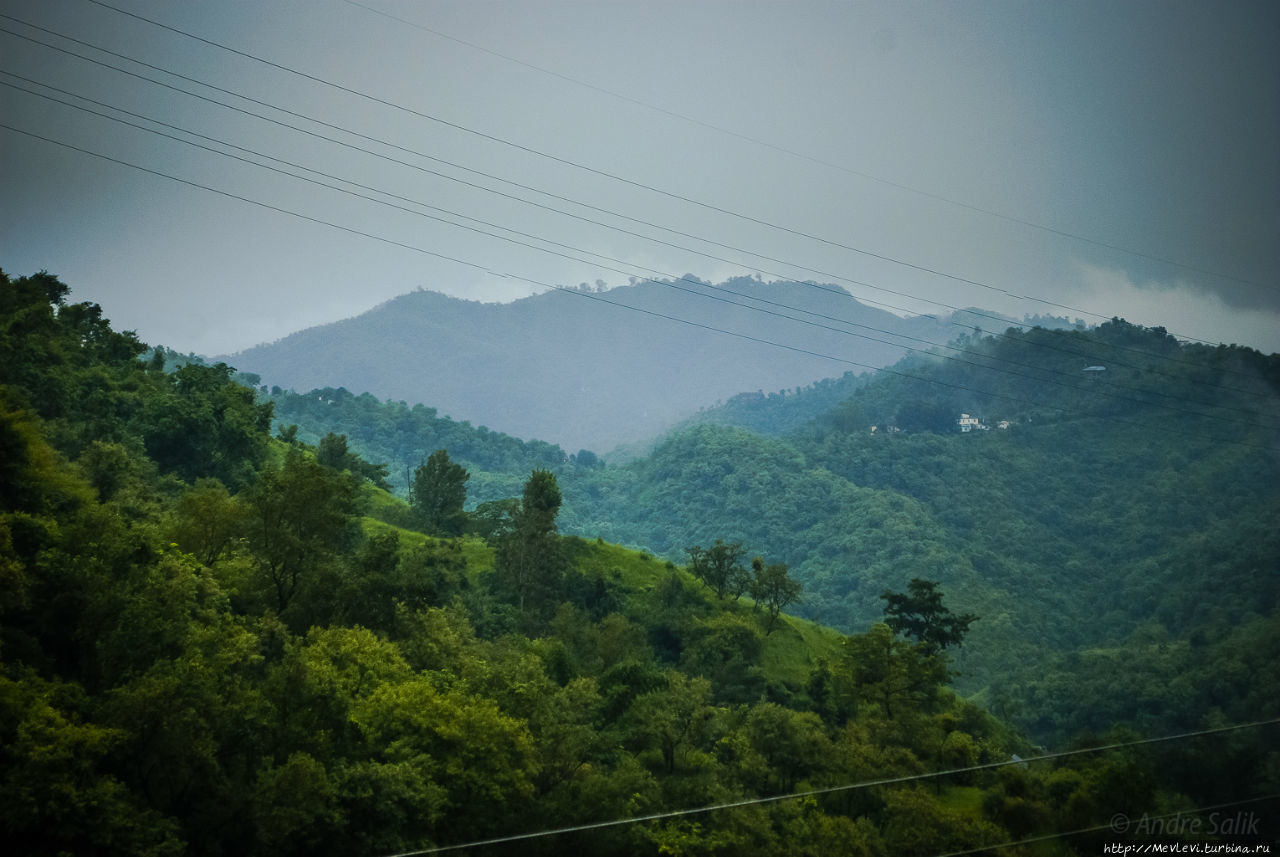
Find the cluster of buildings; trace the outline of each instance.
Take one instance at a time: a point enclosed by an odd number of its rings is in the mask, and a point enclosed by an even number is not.
[[[967,413],[961,413],[959,418],[956,422],[960,433],[968,433],[974,431],[987,431],[994,427],[999,430],[1008,430],[1012,424],[1010,420],[1001,420],[989,425],[983,418],[973,416]],[[899,427],[887,424],[883,426],[873,425],[869,428],[872,434],[881,433],[894,434],[902,432]]]
[[[982,418],[972,416],[966,413],[961,413],[960,417],[957,422],[960,432],[965,433],[973,431],[986,431],[991,429],[992,425],[987,424]],[[993,426],[1000,430],[1007,430],[1011,424],[1009,420],[999,420]]]

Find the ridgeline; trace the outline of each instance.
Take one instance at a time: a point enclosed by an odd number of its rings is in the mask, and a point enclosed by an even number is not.
[[[1226,804],[1250,814],[1259,842],[1275,788],[1275,723],[1222,732],[1221,726],[1275,717],[1275,440],[1260,410],[1275,397],[1275,360],[1236,349],[1189,355],[1188,378],[1239,372],[1216,400],[1257,392],[1260,426],[1207,427],[1207,414],[1169,414],[1141,398],[1121,416],[1081,381],[1069,410],[1040,397],[996,414],[983,399],[928,401],[929,385],[905,399],[884,384],[912,383],[895,374],[869,382],[834,414],[773,438],[732,426],[695,426],[669,437],[650,456],[620,467],[364,397],[316,393],[314,413],[356,420],[339,433],[322,420],[275,423],[284,394],[241,386],[230,366],[168,361],[47,275],[0,277],[0,827],[21,854],[389,854],[567,828],[585,829],[469,849],[471,853],[929,855],[1041,840],[1024,853],[1098,853],[1115,822]],[[1080,752],[1044,761],[1009,718],[1049,736],[1090,734]],[[962,434],[939,416],[956,407],[1011,427]],[[955,670],[973,670],[983,694],[968,701],[949,687]],[[1176,721],[1204,736],[1136,746]],[[1137,396],[1181,390],[1136,371]],[[409,454],[409,501],[386,491]],[[785,614],[794,607],[834,619],[845,634]],[[1022,684],[1014,660],[1034,652],[1038,685]],[[1109,331],[1144,348],[1155,333],[1117,324]],[[474,479],[505,496],[467,497]]]

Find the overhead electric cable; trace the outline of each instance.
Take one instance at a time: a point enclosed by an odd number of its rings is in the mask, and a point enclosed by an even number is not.
[[[398,16],[357,0],[342,0],[347,4],[413,28],[523,67],[640,107],[804,161],[987,216],[1136,257],[1243,284],[1272,289],[1279,288],[1276,284],[1269,284],[1188,264],[1169,258],[1132,249],[945,196],[817,157],[638,99],[584,80],[531,63],[411,20]]]
[[[47,43],[14,33],[8,30],[0,30],[7,33],[27,40],[39,45],[71,55],[86,61],[101,65],[138,78],[152,83],[156,85],[162,86],[188,95],[194,97],[243,113],[281,125],[284,127],[310,134],[329,141],[342,145],[350,147],[350,145],[322,135],[318,135],[305,129],[300,129],[287,123],[282,123],[277,120],[271,119],[268,117],[264,117],[259,114],[229,105],[227,105],[222,102],[199,95],[177,87],[157,81],[151,78],[121,69],[117,66],[113,66],[108,63],[103,63],[99,60],[95,60],[65,49],[52,46]],[[20,21],[26,25],[42,31],[51,33],[52,34],[86,46],[121,58],[162,72],[168,74],[196,83],[199,85],[208,87],[220,91],[224,92],[235,97],[241,98],[278,110],[288,113],[292,112],[276,106],[261,102],[246,96],[226,90],[220,88],[174,72],[154,66],[132,58],[83,42],[39,27],[35,25],[28,24]],[[515,200],[559,213],[572,217],[576,217],[579,219],[585,219],[572,214],[554,209],[516,197],[488,188],[467,182],[430,170],[423,170],[426,172],[456,181],[460,181],[464,184],[483,190],[494,193]],[[1171,358],[1166,355],[1152,355],[1140,349],[1126,348],[1123,346],[1116,346],[1110,343],[1104,343],[1111,347],[1117,347],[1143,354],[1147,356],[1154,356],[1169,360],[1173,362],[1181,362],[1185,363],[1189,361],[1181,361]],[[1078,352],[1074,352],[1070,349],[1065,349],[1045,343],[1040,343],[1033,340],[1031,344],[1067,353],[1073,353],[1079,356],[1091,356],[1081,354]],[[834,293],[849,297],[848,293],[841,290],[832,289],[818,285],[819,284],[804,281],[803,285],[810,286]],[[979,312],[976,313],[970,309],[966,311],[983,317],[993,318],[1003,324],[1008,322],[1004,319],[992,316],[986,316]],[[667,243],[650,237],[641,235],[624,230],[620,230],[627,234],[631,234],[644,239],[657,241],[660,243]],[[868,283],[863,283],[853,280],[844,280],[846,281],[868,286],[868,287],[884,291],[893,291],[891,290],[886,290]],[[311,121],[317,122],[321,124],[328,125],[328,124],[310,117],[301,116],[301,114],[292,114]],[[1247,395],[1260,395],[1249,391],[1240,391],[1236,388],[1222,387],[1223,389],[1236,390]],[[419,169],[424,169],[415,165],[405,164],[405,162],[394,159],[388,159],[396,163],[402,164]],[[613,227],[606,224],[601,224],[597,221],[586,219],[589,222],[595,223],[604,227],[618,229],[618,227]],[[933,303],[955,310],[959,310],[959,308],[933,301]],[[356,134],[358,132],[352,132],[347,129],[342,129],[338,126],[331,126],[348,133]],[[704,253],[707,257],[719,259],[733,263],[732,260],[723,260],[722,257],[711,256]],[[386,145],[394,145],[382,141],[378,141],[374,138],[367,138]],[[1001,334],[997,333],[993,335],[1007,338],[1010,334]],[[368,150],[358,147],[351,147],[360,151],[367,152]],[[701,252],[688,248],[680,248],[696,253]],[[430,158],[431,156],[420,153],[415,153],[420,156]],[[387,157],[376,153],[368,152],[378,157]],[[962,327],[966,325],[953,321],[952,323]],[[1014,338],[1023,341],[1027,341],[1022,337],[1015,336]],[[1213,383],[1209,381],[1208,386],[1222,386]],[[896,294],[903,294],[908,297],[914,297],[903,293],[893,292]],[[493,177],[500,181],[508,181],[497,177]],[[535,192],[546,193],[546,192],[533,189]],[[1230,372],[1235,371],[1228,368],[1224,370]],[[0,15],[0,17],[7,17],[16,20],[9,16]],[[691,236],[698,240],[708,240],[706,239],[697,239],[696,236]],[[867,301],[870,303],[878,303],[874,301]],[[468,169],[464,167],[459,167],[462,169]],[[678,247],[680,245],[669,245]],[[885,306],[891,306],[886,304],[881,304]],[[1140,367],[1130,367],[1135,369]],[[614,215],[618,217],[623,215]],[[838,275],[829,275],[833,277]],[[576,202],[573,204],[581,204]],[[778,276],[786,276],[780,275],[774,274]],[[845,279],[838,277],[838,279]],[[1160,370],[1153,370],[1158,372]]]
[[[8,18],[29,27],[119,58],[208,88],[256,104],[364,139],[475,174],[547,196],[634,222],[639,223],[707,243],[745,253],[764,259],[795,267],[845,282],[917,300],[921,300],[957,312],[965,312],[979,317],[992,319],[1002,324],[1009,324],[1007,319],[970,309],[966,309],[934,300],[918,298],[908,293],[888,289],[866,282],[852,279],[767,256],[751,251],[663,227],[659,225],[640,220],[583,203],[507,179],[478,171],[382,140],[375,138],[265,102],[142,61],[38,26],[0,13],[0,17]],[[351,149],[426,173],[509,199],[626,234],[731,264],[745,264],[743,263],[668,242],[558,209],[448,175],[440,172],[409,163],[305,129],[241,108],[153,79],[83,55],[0,27],[1,32],[29,41],[33,43],[119,72],[186,95],[250,116]],[[1136,348],[1109,343],[1100,343],[1108,347],[1136,353],[1149,357],[1190,365],[1197,365],[1167,355],[1155,354]],[[1092,359],[1094,355],[1088,355],[1046,343],[1042,343],[1019,336],[1012,336],[1015,340],[1027,342],[1036,347],[1041,347]],[[854,297],[842,289],[830,288],[813,282],[804,281],[799,284],[847,297]],[[862,297],[858,299],[867,303],[898,311],[909,312],[904,308],[895,306]],[[1207,386],[1215,387],[1254,396],[1259,394],[1209,382]],[[785,278],[787,275],[756,268],[759,272]],[[1221,370],[1228,373],[1248,375],[1226,367]],[[993,333],[992,335],[1003,338],[1010,338],[1010,333]],[[951,324],[961,327],[967,327],[964,323],[952,320]],[[1117,364],[1136,369],[1146,369],[1128,364]]]
[[[981,846],[959,851],[951,851],[936,857],[961,857],[1030,844],[1097,832],[1110,831],[1114,833],[1124,833],[1116,830],[1116,822],[1114,818],[1110,823],[1067,831],[1063,831],[1006,842]],[[1200,815],[1218,810],[1269,801],[1280,800],[1280,793],[1245,799],[1190,809],[1185,809],[1158,815],[1143,815],[1140,820],[1148,822],[1157,822],[1169,819]],[[1152,853],[1143,845],[1144,851],[1134,853]]]
[[[398,151],[556,200],[668,233],[748,255],[847,283],[957,311],[959,307],[776,258],[616,212],[501,176],[476,169],[354,130],[185,75],[91,43],[0,13],[0,18],[7,18],[25,26],[114,57],[256,105]],[[393,163],[507,199],[710,259],[747,267],[760,273],[790,279],[789,275],[778,273],[598,221],[402,160],[185,89],[1,27],[1,32],[82,60],[224,108],[248,116]],[[858,295],[858,301],[894,311],[915,314],[907,308]],[[834,294],[849,296],[847,292],[804,281],[807,286]],[[1007,319],[973,310],[965,310],[975,315],[1005,324]]]
[[[494,193],[518,201],[568,216],[584,220],[602,226],[606,228],[619,229],[618,227],[615,227],[586,218],[581,218],[580,216],[565,212],[536,203],[506,194],[505,193],[481,186],[472,184],[472,183],[439,173],[433,170],[426,170],[416,165],[408,164],[405,162],[376,153],[360,147],[353,146],[350,144],[322,135],[291,125],[287,123],[283,123],[278,120],[271,119],[270,117],[265,117],[260,114],[245,110],[241,108],[238,108],[232,105],[228,105],[223,102],[200,95],[159,81],[155,81],[154,79],[125,70],[113,65],[89,58],[75,52],[49,45],[47,43],[14,33],[11,31],[0,27],[0,32],[4,32],[4,33],[22,38],[47,48],[62,52],[83,60],[93,63],[98,64],[125,74],[136,77],[147,82],[173,90],[217,105],[235,111],[276,124],[280,125],[287,128],[318,137],[318,138],[344,146],[382,158],[392,161],[393,163],[400,164],[427,172],[441,177],[460,182],[469,186],[475,187],[478,189]],[[842,319],[835,319],[829,316],[825,316],[819,313],[814,313],[810,311],[799,308],[791,307],[787,305],[765,300],[756,296],[752,296],[740,295],[742,293],[730,292],[751,299],[778,306],[782,306],[792,310],[814,316],[826,318],[829,320],[837,321],[838,323],[847,324],[854,326],[877,331],[889,335],[902,338],[911,339],[917,341],[923,342],[931,346],[945,348],[963,353],[971,353],[964,349],[959,349],[950,345],[942,345],[940,346],[936,343],[934,343],[914,337],[910,337],[903,334],[894,333],[889,331],[886,331],[882,329],[847,321]],[[51,89],[57,91],[94,103],[98,104],[101,106],[106,106],[110,109],[119,110],[130,115],[134,115],[165,127],[170,127],[180,131],[207,139],[214,140],[203,135],[197,135],[185,129],[181,129],[171,125],[147,117],[143,117],[139,114],[132,113],[129,111],[124,111],[119,108],[114,107],[89,99],[83,97],[54,87],[50,87],[46,84],[40,83],[36,81],[33,81],[29,78],[25,78],[19,75],[14,75],[10,74],[19,79],[26,80]],[[471,220],[505,230],[505,227],[502,227],[462,215],[458,213],[439,208],[405,198],[406,197],[399,197],[394,194],[390,194],[385,191],[381,191],[367,186],[354,183],[344,179],[336,179],[336,177],[328,176],[328,174],[318,173],[318,174],[327,176],[333,178],[336,180],[342,181],[353,184],[357,186],[362,187],[397,198],[404,199],[418,205],[439,211],[443,211],[456,216]],[[1175,400],[1179,400],[1202,406],[1222,408],[1226,410],[1235,410],[1250,416],[1258,416],[1257,412],[1240,408],[1235,408],[1228,406],[1218,405],[1211,403],[1206,403],[1196,402],[1193,400],[1189,400],[1182,397],[1171,396],[1157,391],[1142,391],[1148,394],[1152,394],[1166,398],[1170,398]],[[1062,348],[1051,344],[1032,340],[1031,344],[1064,353],[1073,354],[1077,356],[1083,356],[1087,357],[1090,356],[1074,350]],[[1038,367],[1027,364],[1021,364],[1014,361],[1009,361],[1006,359],[995,358],[1001,362],[1011,363],[1013,365],[1021,365],[1041,371],[1046,371],[1066,376],[1071,373],[1068,373],[1042,367]],[[842,290],[833,289],[829,289],[825,287],[818,286],[818,284],[810,283],[802,283],[805,285],[813,286],[822,290],[826,291],[846,297],[851,297],[848,293]],[[1208,386],[1218,387],[1225,389],[1244,393],[1248,395],[1261,395],[1263,394],[1253,393],[1250,391],[1242,391],[1237,388],[1225,387],[1213,383],[1209,383]],[[668,244],[668,242],[663,242],[658,239],[654,239],[648,236],[641,235],[638,233],[631,232],[626,230],[618,230],[643,239],[658,241],[659,243]],[[1003,338],[1012,338],[1019,341],[1028,341],[1020,336],[1012,336],[1007,333],[1002,334],[1000,333],[994,333],[993,335]],[[532,238],[535,240],[546,241],[549,243],[556,244],[557,246],[568,247],[569,245],[558,244],[558,242],[554,242],[535,236],[530,236],[526,233],[514,233],[524,235]],[[611,257],[603,256],[594,252],[582,250],[578,248],[569,247],[569,249],[573,249],[579,252],[584,252],[602,258],[611,259]],[[297,168],[307,170],[308,168],[297,165],[287,161],[282,161],[279,159],[273,159],[279,162],[288,164]],[[238,147],[233,144],[222,141],[216,141],[223,145],[239,148],[243,151],[250,151],[252,150],[247,150],[242,147]],[[160,69],[157,67],[149,66],[165,73],[174,75],[180,77],[184,77],[166,70]],[[211,86],[191,78],[183,78],[204,86]],[[1146,367],[1138,367],[1127,364],[1119,363],[1116,365],[1122,365],[1129,366],[1129,368],[1139,369],[1140,370]],[[733,263],[733,260],[725,260],[720,257],[711,256],[708,254],[701,254],[709,256],[709,258],[714,258]],[[242,96],[236,93],[232,93],[229,91],[221,90],[236,97],[247,98],[246,96]],[[905,347],[912,351],[909,346],[902,346],[901,343],[885,343],[899,347]],[[283,108],[274,107],[263,102],[256,102],[272,108],[272,109],[283,110]],[[965,327],[965,325],[957,321],[952,321],[956,326]],[[140,62],[136,60],[118,55],[122,58],[132,62]],[[87,45],[87,43],[80,43],[98,50],[105,50],[91,45]],[[785,276],[785,275],[764,271],[762,269],[761,273],[772,273],[776,276]],[[701,252],[690,248],[680,248],[696,253]],[[665,272],[656,272],[661,273],[665,276],[674,278],[674,276]],[[265,157],[269,158],[272,156],[269,156],[254,152],[254,153],[261,157]],[[631,273],[626,271],[617,271],[617,269],[609,269],[621,273],[626,274]],[[308,117],[299,117],[313,121],[320,122],[320,120],[315,120]],[[883,342],[883,340],[877,340],[873,337],[866,337],[874,341]],[[686,277],[683,277],[678,279],[695,282]],[[974,313],[970,309],[968,312],[981,316],[984,315],[981,313]],[[870,284],[865,284],[872,288],[880,288]],[[351,132],[346,129],[339,129],[347,132],[348,133],[357,133],[355,132]],[[417,153],[424,157],[430,158],[432,156],[422,155],[421,153]],[[576,259],[574,261],[580,261],[586,263],[586,262],[586,260]],[[996,319],[1005,324],[1005,319]],[[533,248],[536,249],[542,250],[546,253],[545,248]],[[948,307],[954,310],[960,310],[956,307]],[[986,359],[992,359],[985,355],[981,355]],[[503,238],[500,236],[492,236],[502,238],[502,240],[511,240]],[[623,264],[627,264],[615,259],[612,261],[617,261]],[[1121,389],[1132,389],[1122,386]],[[800,319],[791,319],[794,320],[804,322]],[[670,246],[679,247],[679,245],[667,245]],[[1076,385],[1063,385],[1066,386],[1073,387]],[[858,281],[853,281],[845,280],[849,282],[860,282]],[[877,303],[874,301],[867,301],[870,303]],[[150,131],[153,129],[141,129],[144,130]],[[724,291],[723,287],[717,290]],[[996,318],[992,316],[983,316],[985,317]],[[462,167],[460,168],[466,170],[468,168]],[[506,181],[499,178],[498,181]],[[781,316],[785,318],[791,318],[787,316]],[[76,107],[76,105],[67,105],[69,106]],[[1153,371],[1159,372],[1159,370],[1148,370]],[[944,304],[939,304],[943,306],[949,306]],[[144,63],[139,63],[143,65],[148,65]],[[39,97],[48,97],[43,95]],[[373,140],[376,138],[367,138]],[[190,142],[184,140],[181,142]],[[569,259],[574,257],[565,257]],[[669,285],[671,284],[663,283],[665,285]],[[384,141],[374,141],[379,142],[386,142]],[[1184,361],[1175,361],[1178,362],[1186,362]],[[79,40],[71,40],[75,42]],[[34,95],[38,93],[30,93]],[[78,107],[76,109],[84,109]],[[328,123],[320,123],[324,125]],[[218,153],[222,155],[226,153]],[[705,239],[697,239],[701,241]],[[654,281],[658,283],[662,281]],[[699,281],[698,285],[702,285]],[[105,117],[108,118],[115,118],[113,117]],[[446,220],[445,222],[452,223]],[[211,87],[216,89],[218,87]],[[836,277],[839,279],[844,279],[842,278]],[[293,176],[297,178],[301,177]],[[1123,399],[1124,397],[1118,397]],[[592,263],[587,263],[588,264],[594,264]],[[336,128],[337,126],[332,126]],[[834,276],[838,275],[829,275]]]
[[[1027,300],[1109,321],[1107,316],[1034,296],[1020,295],[1003,288],[853,246],[734,211],[564,158],[415,109],[229,46],[99,0],[85,1],[207,45],[386,107],[579,170],[711,211],[788,234],[865,256],[1003,294],[1014,299]],[[1180,334],[1184,338],[1206,344],[1214,343]]]
[[[585,831],[634,824],[736,808],[859,790],[879,786],[894,785],[946,776],[969,773],[1106,751],[1186,739],[1280,723],[1280,717],[1268,720],[1206,729],[1170,735],[1045,754],[1024,759],[1012,759],[937,771],[905,775],[763,797],[751,798],[699,807],[673,810],[638,816],[572,826],[397,853],[386,857],[410,857],[461,850]]]
[[[30,83],[191,136],[407,203],[579,253],[585,253],[623,265],[630,263],[478,219],[282,159],[92,99],[0,69],[1,74]],[[302,181],[486,236],[586,264],[598,264],[573,256],[396,204],[236,155],[0,80],[1,85],[115,122]],[[931,353],[898,343],[727,299],[720,292],[749,300],[937,347],[926,340],[844,320],[737,291],[722,285],[711,294],[675,284],[683,281],[701,287],[700,281],[641,266],[634,267],[669,278],[671,282],[649,278],[649,282],[696,296],[845,335],[854,336],[916,353]],[[1098,395],[1146,406],[1154,406],[1181,413],[1269,430],[1276,427],[1128,397],[1082,384],[1073,384],[1001,368],[990,363],[1005,363],[1065,377],[1077,377],[1072,373],[998,358],[950,345],[943,345],[948,350],[979,357],[990,362],[980,363],[946,355],[934,355],[983,370],[994,371],[1078,391],[1087,389]],[[1201,407],[1213,405],[1155,391],[1141,391],[1121,385],[1121,389],[1167,398]],[[633,271],[603,266],[607,270],[630,276]],[[1260,416],[1256,412],[1227,407],[1255,417]]]
[[[87,155],[275,212],[296,217],[306,221],[480,270],[501,277],[507,277],[550,289],[701,329],[753,342],[944,387],[1070,413],[1070,408],[979,389],[931,378],[918,376],[890,368],[875,367],[868,364],[706,324],[677,316],[621,303],[596,294],[584,292],[510,273],[496,271],[486,266],[298,212],[176,176],[0,122],[1,128]],[[1276,451],[1280,448],[1234,438],[1214,437],[1178,430],[1163,424],[1150,425],[1099,413],[1094,417],[1106,421],[1181,436],[1195,437],[1208,442],[1224,442]]]

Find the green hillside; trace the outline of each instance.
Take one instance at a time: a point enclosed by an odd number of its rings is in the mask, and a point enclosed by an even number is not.
[[[338,391],[272,395],[272,400],[316,438],[326,431],[344,431],[367,457],[407,470],[437,447],[446,448],[470,469],[472,503],[513,495],[529,467],[551,467],[564,487],[563,530],[641,548],[683,565],[687,547],[722,539],[787,563],[806,590],[796,612],[845,631],[864,631],[881,616],[879,594],[919,577],[940,581],[957,608],[983,616],[958,656],[960,689],[994,702],[1041,741],[1060,743],[1082,730],[1120,723],[1147,728],[1181,728],[1221,710],[1260,717],[1258,683],[1266,694],[1277,689],[1274,672],[1227,670],[1232,686],[1153,710],[1131,696],[1110,718],[1089,716],[1090,701],[1065,702],[1043,679],[1089,669],[1085,653],[1096,647],[1141,647],[1144,640],[1230,640],[1241,627],[1275,627],[1280,549],[1280,475],[1276,448],[1280,359],[1242,348],[1180,344],[1162,330],[1147,330],[1116,320],[1092,330],[1009,329],[1005,334],[963,336],[935,355],[914,355],[875,377],[847,375],[788,394],[739,396],[661,440],[642,458],[608,466],[589,451],[567,457],[560,449],[436,419],[429,411]],[[967,412],[983,426],[962,434],[956,420]]]
[[[0,277],[0,828],[17,854],[393,854],[536,833],[549,834],[469,848],[479,854],[930,855],[1005,847],[1027,854],[1098,853],[1113,821],[1225,804],[1257,811],[1274,788],[1274,726],[1212,732],[1193,742],[1135,746],[1133,732],[1113,732],[1070,755],[1027,763],[1039,750],[998,717],[949,689],[968,604],[1017,603],[1021,590],[986,591],[978,564],[936,585],[912,580],[887,601],[873,591],[907,555],[913,571],[944,571],[960,549],[927,495],[863,487],[811,463],[821,437],[783,441],[710,426],[670,439],[654,457],[621,470],[581,458],[525,473],[512,496],[442,517],[420,478],[410,505],[379,488],[387,471],[333,433],[271,435],[273,405],[234,381],[230,367],[191,362],[172,371],[132,335],[113,331],[97,305],[68,303],[66,287],[50,276]],[[1275,623],[1259,615],[1226,628],[1221,597],[1184,643],[1149,626],[1082,651],[1034,688],[1048,706],[1089,675],[1089,692],[1114,696],[1114,680],[1146,678],[1138,702],[1168,706],[1176,693],[1197,728],[1229,726],[1275,698],[1270,677],[1254,675],[1253,693],[1238,695],[1240,674],[1275,667]],[[837,536],[829,508],[872,522],[853,547],[883,564],[859,591],[886,619],[850,635],[774,612],[794,596],[792,573],[813,583],[801,603],[815,606],[839,589],[779,553],[722,542],[783,533],[792,510],[762,506],[752,518],[749,499],[794,493],[811,513],[802,532],[818,545]],[[705,520],[689,568],[597,538],[561,534],[573,480],[578,524],[628,495],[687,513],[732,499],[739,529]],[[1209,527],[1199,548],[1180,542],[1187,563],[1212,562],[1222,580],[1243,581]],[[1073,728],[1127,715],[1124,703],[1099,706],[1077,696],[1059,712]],[[1242,602],[1270,597],[1266,581],[1232,596]]]
[[[872,380],[860,380],[850,397],[800,429],[771,440],[739,428],[703,425],[670,436],[647,458],[623,468],[605,484],[567,490],[585,530],[593,518],[607,537],[679,557],[682,547],[720,534],[788,562],[807,590],[801,613],[846,630],[862,630],[879,617],[878,593],[919,576],[941,581],[959,608],[980,614],[964,653],[962,687],[1004,698],[1041,740],[1061,741],[1096,719],[1073,722],[1041,711],[1037,677],[1074,668],[1073,652],[1163,636],[1171,640],[1218,637],[1262,617],[1273,630],[1280,584],[1280,451],[1276,446],[1279,359],[1243,349],[1179,345],[1164,334],[1113,321],[1092,332],[1040,330],[964,340],[965,362],[916,356]],[[1239,674],[1230,699],[1199,697],[1192,708],[1126,709],[1120,721],[1171,726],[1196,720],[1219,706],[1239,711],[1260,683],[1275,696],[1275,672]],[[960,433],[955,423],[961,412],[982,415],[989,429]],[[1079,368],[1109,357],[1107,379],[1082,378]]]

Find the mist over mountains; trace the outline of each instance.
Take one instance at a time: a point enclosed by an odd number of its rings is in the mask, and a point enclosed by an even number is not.
[[[393,299],[357,317],[308,329],[225,358],[240,370],[261,374],[263,383],[301,391],[328,386],[436,407],[443,414],[525,438],[538,438],[572,449],[610,450],[616,445],[650,438],[698,410],[739,394],[788,389],[845,373],[891,365],[910,349],[945,343],[984,317],[902,317],[858,302],[838,287],[794,282],[762,282],[742,276],[719,285],[646,281],[599,292],[555,290],[505,304],[481,304],[422,289]]]
[[[1115,320],[1088,330],[1015,329],[953,340],[962,357],[912,353],[885,371],[823,380],[786,395],[742,396],[702,410],[633,458],[611,454],[606,461],[440,418],[432,407],[406,405],[331,387],[269,395],[276,428],[311,444],[342,434],[358,454],[387,467],[392,488],[404,496],[411,470],[440,448],[470,472],[466,502],[477,510],[516,495],[532,469],[553,470],[563,491],[561,530],[585,540],[619,544],[680,564],[692,547],[722,540],[786,564],[805,590],[795,613],[849,633],[868,628],[880,618],[882,592],[899,590],[915,578],[937,581],[958,610],[980,616],[958,658],[957,687],[1042,741],[1062,744],[1083,727],[1100,732],[1122,722],[1171,731],[1193,729],[1199,714],[1215,708],[1240,723],[1274,707],[1271,663],[1280,662],[1276,561],[1280,551],[1275,405],[1280,382],[1280,357],[1237,347],[1181,343],[1167,332]],[[1224,663],[1239,663],[1234,687],[1222,684]],[[957,417],[975,414],[979,426],[965,433]],[[1092,365],[1107,365],[1105,378],[1081,372]]]

